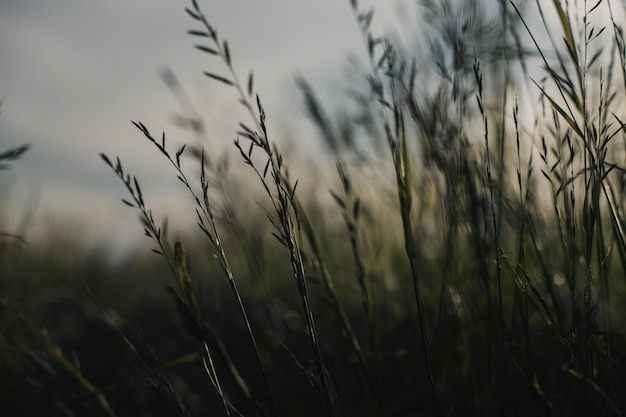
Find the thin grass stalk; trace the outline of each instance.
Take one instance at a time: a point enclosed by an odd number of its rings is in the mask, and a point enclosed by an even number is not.
[[[377,408],[380,403],[377,389],[373,379],[368,370],[367,362],[365,356],[348,317],[336,291],[333,279],[327,268],[317,237],[310,221],[301,203],[296,199],[295,210],[302,226],[306,237],[312,250],[315,261],[322,275],[325,287],[331,299],[331,303],[339,319],[346,338],[350,344],[353,354],[358,362],[357,370],[365,391],[369,394],[368,398],[373,398]]]
[[[364,312],[369,319],[371,307],[371,303],[366,278],[366,273],[360,250],[359,239],[360,236],[358,224],[359,220],[361,203],[359,198],[353,196],[352,186],[345,163],[337,163],[337,171],[343,187],[345,200],[333,192],[331,192],[337,203],[342,209],[343,219],[349,236],[353,259],[356,269],[356,281],[361,291],[362,300]]]
[[[371,21],[371,13],[361,13],[356,0],[351,0],[352,9],[363,39],[366,45],[372,73],[370,81],[375,95],[380,104],[380,112],[386,137],[392,156],[396,180],[396,192],[399,202],[402,221],[405,252],[410,264],[415,299],[417,310],[419,330],[427,368],[432,405],[434,415],[439,415],[435,389],[434,373],[424,317],[419,285],[419,276],[416,263],[416,254],[411,217],[412,194],[411,177],[411,166],[402,110],[404,99],[400,98],[393,86],[396,81],[395,77],[399,77],[396,66],[394,48],[389,42],[374,38],[369,29]],[[383,66],[387,68],[387,74],[391,77],[392,91],[392,103],[388,103],[384,94],[384,85],[379,76],[379,71]],[[384,45],[384,52],[382,57],[378,60],[374,57],[375,47],[379,44]],[[389,112],[393,115],[394,128],[392,128]]]
[[[336,409],[333,405],[332,393],[328,382],[326,373],[324,369],[318,337],[317,335],[313,313],[310,303],[306,283],[306,276],[301,249],[293,232],[293,225],[290,220],[283,221],[283,227],[292,231],[292,233],[288,236],[287,245],[289,251],[292,266],[297,282],[302,305],[306,315],[309,332],[310,342],[314,352],[314,358],[316,365],[321,391],[320,395],[322,398],[325,412],[332,416],[336,415]]]
[[[249,151],[244,151],[238,139],[234,141],[245,163],[253,168],[271,200],[277,217],[273,222],[280,233],[279,240],[288,250],[292,271],[297,284],[298,292],[306,318],[309,340],[312,348],[319,386],[319,394],[327,414],[335,415],[331,390],[325,372],[313,314],[310,303],[306,281],[306,274],[297,230],[299,227],[297,215],[295,219],[291,216],[295,206],[293,198],[297,184],[291,186],[285,174],[282,157],[274,146],[270,144],[265,123],[266,119],[265,111],[258,95],[256,95],[257,115],[252,104],[253,87],[252,74],[248,78],[247,93],[245,92],[233,67],[228,43],[220,40],[216,31],[208,21],[195,0],[192,0],[193,10],[187,9],[188,14],[202,25],[206,31],[202,35],[214,43],[212,48],[202,47],[201,49],[219,57],[227,67],[231,79],[205,72],[208,77],[235,88],[240,98],[239,102],[247,109],[258,130],[253,131],[242,124],[244,136],[251,141]],[[254,147],[261,148],[268,159],[263,174],[257,169],[251,158]],[[269,169],[274,186],[273,193],[265,179]]]
[[[571,101],[580,114],[585,114],[585,104],[576,92],[573,84],[568,74],[567,67],[564,59],[555,46],[557,57],[563,76],[559,76],[547,60],[535,37],[531,32],[516,6],[511,3],[523,23],[558,91],[565,109],[558,104],[543,88],[539,87],[543,97],[547,98],[553,108],[555,125],[558,133],[559,117],[565,120],[582,144],[585,151],[583,158],[583,175],[587,176],[588,170],[589,156],[593,157],[593,150],[591,144],[586,140],[587,128],[586,114],[582,128],[577,121],[570,105]],[[558,190],[554,193],[554,207],[558,219],[563,219],[564,223],[559,220],[559,224],[565,226],[559,231],[567,262],[567,277],[571,295],[571,317],[574,318],[577,314],[578,301],[575,295],[579,292],[576,276],[578,268],[579,251],[576,244],[577,223],[575,214],[576,194],[574,180],[579,175],[573,173],[572,158],[568,162],[572,172],[568,180],[566,176],[561,176],[562,183]],[[572,64],[579,69],[578,55],[571,30],[571,23],[568,16],[562,10],[559,2],[554,0],[553,4],[557,11]],[[557,199],[564,188],[569,188],[569,197],[564,192],[562,198],[565,217],[561,217]],[[550,32],[541,6],[537,0],[537,6],[545,28]],[[569,132],[564,136],[573,159],[573,148]],[[579,88],[584,84],[584,78],[580,71],[576,71]],[[546,275],[546,285],[549,291],[553,292],[551,279]],[[544,138],[542,157],[547,164],[547,153]],[[544,175],[550,181],[554,188],[554,184],[548,173],[544,170]],[[589,207],[589,200],[585,198],[584,210]],[[561,165],[561,169],[566,169],[558,160],[555,167]],[[584,195],[588,196],[588,190],[586,186]],[[555,45],[550,34],[551,42]],[[550,174],[554,168],[549,169]],[[584,184],[589,184],[588,179]]]
[[[396,129],[395,136],[397,140],[395,149],[392,149],[397,182],[397,193],[400,205],[405,246],[405,252],[410,263],[414,294],[417,310],[422,344],[427,365],[434,415],[438,416],[438,407],[436,397],[434,375],[423,310],[419,286],[420,282],[416,262],[416,254],[411,216],[412,199],[411,168],[404,122],[401,109],[396,106],[394,114]],[[392,134],[387,124],[386,128],[390,144],[394,141]]]
[[[507,176],[505,159],[506,155],[506,137],[507,123],[506,110],[508,102],[509,86],[511,80],[509,62],[509,54],[505,36],[502,42],[506,46],[502,48],[502,54],[501,61],[506,64],[502,66],[502,78],[503,76],[502,86],[501,107],[499,111],[500,116],[497,146],[498,158],[497,164],[498,170],[498,182],[499,186],[497,192],[497,228],[493,233],[499,233],[502,229],[502,222],[504,214],[503,205],[503,201],[505,193],[504,184]],[[505,29],[503,33],[506,34],[506,29],[509,23],[508,15],[506,7],[506,0],[499,0],[500,10],[500,16],[502,24]],[[500,253],[496,249],[496,256]]]
[[[315,367],[317,374],[318,393],[323,404],[325,411],[330,415],[335,415],[336,411],[333,405],[333,396],[324,369],[312,310],[310,304],[306,280],[306,276],[299,235],[294,226],[301,227],[296,208],[297,204],[294,198],[295,188],[287,189],[283,187],[289,187],[286,180],[282,175],[282,156],[276,157],[279,171],[271,173],[278,192],[276,196],[271,190],[265,179],[265,175],[260,172],[248,153],[242,148],[240,143],[237,139],[234,144],[240,152],[245,163],[251,167],[266,191],[274,206],[278,219],[275,219],[269,211],[266,213],[278,234],[274,234],[281,244],[286,247],[290,256],[290,264],[297,285],[299,297],[306,317],[309,340],[313,351]],[[267,163],[265,173],[271,167],[274,156],[272,152]],[[296,218],[295,225],[290,213],[293,208]]]
[[[385,118],[385,128],[392,153],[396,177],[396,187],[402,220],[405,252],[411,266],[411,274],[422,344],[427,367],[434,414],[439,416],[435,389],[435,381],[423,310],[419,287],[420,281],[416,263],[417,257],[413,235],[413,225],[411,219],[412,197],[413,188],[411,184],[412,177],[410,160],[401,101],[394,95],[393,99],[395,132],[391,132],[391,128]],[[393,57],[390,55],[390,68],[393,73]]]
[[[478,290],[474,289],[479,294],[486,294],[487,325],[488,337],[485,342],[487,346],[483,351],[487,365],[486,373],[488,381],[495,371],[495,369],[492,352],[490,343],[492,343],[491,333],[493,330],[494,306],[494,301],[491,295],[492,290],[491,273],[491,266],[489,250],[486,244],[486,239],[480,236],[479,232],[471,233],[473,240],[473,255],[477,262],[477,273],[480,280],[477,284]],[[465,184],[470,207],[478,207],[483,204],[482,197],[478,195],[479,191],[478,186],[482,185],[487,189],[487,184],[474,184],[470,176],[477,175],[478,171],[474,168],[470,167],[465,159],[463,166],[462,174],[466,180]],[[492,388],[489,383],[485,383],[482,373],[483,369],[472,369],[473,373],[477,375],[476,387],[480,387],[484,403],[488,405],[492,403],[494,399]],[[476,210],[470,210],[471,222],[474,231],[478,231],[481,224],[486,224],[489,220]],[[483,310],[482,302],[485,300],[481,296],[479,300],[477,299],[477,309],[481,311]],[[446,322],[436,323],[439,327],[444,326]],[[485,175],[480,175],[483,180]]]
[[[590,351],[589,342],[592,336],[591,310],[593,305],[591,290],[594,280],[592,247],[596,245],[597,255],[596,263],[600,266],[602,248],[600,202],[600,195],[605,152],[601,149],[597,132],[593,125],[593,121],[589,115],[587,85],[587,61],[589,44],[588,35],[588,20],[587,4],[586,0],[582,3],[584,8],[583,25],[583,45],[582,58],[580,63],[573,59],[577,56],[572,54],[572,61],[576,65],[579,81],[580,97],[578,101],[582,101],[583,135],[580,139],[585,143],[584,162],[584,178],[586,183],[584,201],[583,229],[585,233],[585,258],[586,262],[584,286],[582,290],[582,299],[577,299],[577,303],[573,329],[575,352],[576,356],[574,370],[585,376],[592,375],[593,352]],[[581,379],[573,378],[571,382],[573,398],[584,389]],[[573,399],[571,406],[573,412],[576,403]],[[573,89],[571,95],[575,95]]]
[[[441,267],[442,273],[436,322],[435,338],[437,339],[445,324],[444,319],[444,314],[446,295],[449,291],[452,284],[455,254],[455,244],[457,241],[457,234],[459,223],[457,206],[458,202],[458,186],[457,179],[449,175],[445,175],[446,191],[444,215],[447,217],[443,223],[443,231],[445,246]],[[472,185],[468,185],[469,193],[473,192]]]
[[[174,160],[166,148],[165,132],[163,133],[161,142],[156,141],[147,128],[140,122],[133,122],[136,127],[141,130],[145,137],[156,146],[159,151],[167,159],[177,172],[177,177],[184,185],[196,203],[196,212],[200,228],[208,238],[213,246],[218,252],[218,262],[226,276],[236,299],[239,309],[245,324],[248,336],[252,344],[268,397],[272,411],[277,416],[277,409],[275,403],[262,362],[256,340],[245,308],[239,292],[225,252],[223,248],[208,196],[209,185],[207,180],[204,150],[200,156],[201,173],[200,179],[202,191],[201,199],[191,185],[181,166],[180,158],[187,147],[183,145],[176,153]],[[180,243],[176,243],[175,259],[178,272],[179,282],[183,282],[183,291],[191,304],[192,310],[197,312],[197,319],[201,327],[201,332],[205,331],[194,292],[191,286],[191,279],[184,263],[184,257]],[[250,390],[244,382],[232,361],[227,360],[230,369],[241,390],[247,398],[251,399]],[[210,230],[206,227],[208,222]],[[216,337],[216,343],[220,342]],[[255,401],[254,405],[259,406]]]
[[[144,233],[156,243],[159,248],[152,251],[162,256],[166,261],[170,271],[175,278],[180,292],[179,296],[182,303],[193,316],[200,334],[201,345],[203,349],[203,363],[204,369],[222,401],[226,414],[230,415],[231,407],[228,403],[216,371],[212,353],[209,347],[202,323],[201,313],[198,307],[189,277],[181,274],[184,270],[181,264],[182,258],[176,259],[171,255],[165,241],[166,229],[157,226],[151,210],[146,207],[141,189],[138,180],[125,172],[118,156],[115,166],[106,155],[100,154],[101,158],[114,172],[124,184],[133,201],[121,200],[130,207],[139,210],[141,222],[144,226]],[[147,133],[147,128],[137,121],[136,126]],[[166,146],[163,141],[162,147]]]
[[[521,274],[521,265],[526,264],[528,226],[529,208],[528,208],[530,197],[530,184],[532,169],[532,152],[530,152],[526,177],[525,190],[522,175],[522,169],[520,133],[520,128],[518,119],[519,111],[517,100],[513,109],[513,115],[516,141],[517,163],[517,177],[519,197],[519,211],[518,215],[519,223],[517,248],[517,274]],[[525,348],[525,357],[524,368],[528,371],[536,372],[532,369],[533,359],[533,351],[531,342],[529,321],[528,298],[523,296],[521,289],[515,286],[513,314],[517,314],[521,323],[521,338]],[[514,320],[512,316],[511,325],[513,329]],[[515,309],[515,304],[519,304],[519,308]],[[511,341],[513,338],[513,332],[511,331]]]
[[[515,4],[510,0],[510,3],[519,17],[534,45],[546,69],[556,82],[556,87],[565,107],[565,110],[535,82],[537,86],[541,91],[543,97],[547,98],[555,111],[558,112],[579,137],[583,136],[582,130],[576,121],[576,118],[566,97],[573,94],[568,87],[572,84],[568,77],[565,81],[560,81],[546,57],[536,38],[528,26],[526,20],[522,17],[521,13]],[[557,53],[557,57],[561,65],[563,73],[567,76],[567,72],[561,55]],[[577,95],[571,97],[575,102],[576,108],[581,112],[582,104],[577,101]],[[539,8],[544,26],[548,27],[547,23],[543,15],[542,9],[537,0],[537,7]],[[549,28],[547,33],[550,34]],[[585,147],[588,144],[584,143]],[[565,85],[562,84],[567,81]]]
[[[577,299],[577,293],[580,285],[578,277],[579,273],[579,261],[581,254],[579,231],[580,220],[577,216],[576,194],[579,192],[575,180],[578,177],[574,171],[575,169],[574,160],[570,161],[568,167],[561,164],[562,156],[559,154],[557,163],[560,163],[563,181],[569,181],[568,188],[561,192],[557,190],[555,196],[555,208],[559,203],[559,197],[561,197],[563,209],[565,214],[563,218],[565,234],[563,235],[565,251],[568,281],[570,292],[570,304],[569,321],[568,325],[570,331],[573,331],[573,324],[572,320],[576,313]],[[546,277],[546,284],[551,294],[554,294],[552,280]],[[565,138],[570,149],[573,149],[571,138],[571,134],[567,131]],[[581,208],[583,217],[584,215],[585,205],[584,200]],[[555,114],[555,119],[558,120],[558,116]],[[557,297],[551,295],[552,299]],[[564,186],[561,184],[560,189]]]
[[[381,105],[380,110],[386,137],[392,156],[396,179],[396,189],[399,202],[402,221],[405,252],[410,264],[415,299],[418,317],[419,331],[427,367],[430,391],[434,415],[439,415],[435,389],[434,373],[424,317],[419,286],[419,277],[416,264],[416,255],[411,217],[412,193],[410,160],[402,110],[404,100],[400,99],[392,87],[392,104],[387,103],[384,93],[384,86],[379,76],[379,70],[384,66],[388,67],[387,73],[392,77],[391,82],[393,87],[395,77],[399,77],[395,66],[394,49],[389,42],[374,38],[369,29],[371,18],[370,14],[360,12],[356,0],[351,0],[352,9],[367,48],[372,74],[371,83],[376,97]],[[385,46],[384,54],[377,63],[374,54],[374,48],[381,43]],[[392,112],[395,129],[392,130],[389,111]]]
[[[261,374],[269,404],[273,415],[279,415],[278,410],[261,357],[257,342],[246,310],[227,256],[223,246],[219,231],[217,227],[212,208],[208,195],[209,191],[209,185],[206,173],[205,162],[205,154],[203,149],[200,157],[201,174],[200,179],[202,191],[202,198],[200,199],[196,192],[192,188],[185,174],[181,168],[179,158],[183,151],[177,152],[176,164],[163,148],[163,152],[174,167],[178,173],[178,177],[190,193],[195,202],[197,207],[196,211],[198,219],[198,225],[207,237],[217,252],[219,264],[227,279],[232,292],[236,300],[239,311],[243,319],[246,328],[246,332],[254,350],[257,365]],[[153,141],[157,147],[161,146]],[[206,227],[208,222],[210,230]]]
[[[495,261],[496,265],[495,280],[496,288],[495,301],[496,309],[497,343],[495,349],[498,364],[494,370],[493,381],[500,398],[504,395],[503,401],[507,403],[506,385],[500,381],[506,381],[507,369],[507,365],[505,359],[505,332],[502,285],[500,258],[500,243],[498,222],[496,212],[496,202],[494,194],[494,181],[492,177],[489,138],[488,121],[487,116],[484,110],[483,96],[482,92],[483,88],[482,75],[480,71],[480,65],[476,62],[474,65],[474,73],[478,88],[477,97],[479,110],[482,117],[484,136],[487,179],[490,198],[490,211],[493,229],[494,244],[496,249],[496,257]],[[489,296],[491,299],[490,291]]]
[[[160,247],[152,251],[165,258],[171,272],[176,278],[180,293],[176,294],[179,306],[183,308],[185,315],[189,314],[188,318],[193,321],[193,325],[197,332],[203,350],[202,363],[205,371],[216,390],[223,404],[226,414],[230,415],[231,411],[238,415],[242,415],[230,402],[226,397],[221,385],[216,369],[201,313],[195,295],[182,251],[182,246],[177,241],[174,256],[171,255],[165,239],[166,228],[157,227],[151,210],[146,207],[139,183],[136,178],[129,175],[125,173],[118,157],[115,168],[106,155],[101,154],[102,159],[111,167],[126,186],[134,202],[121,199],[125,204],[140,211],[145,234],[153,240]],[[148,129],[139,122],[135,124],[149,136]],[[160,146],[165,154],[165,139]],[[230,366],[231,370],[234,366],[231,362]],[[234,375],[236,380],[239,379]]]
[[[271,413],[276,416],[280,415],[269,382],[261,357],[257,342],[252,329],[251,323],[244,305],[231,268],[229,264],[223,248],[221,245],[219,236],[214,223],[212,223],[215,240],[219,248],[218,253],[220,260],[220,264],[227,278],[232,291],[236,299],[240,314],[242,315],[248,336],[252,344],[256,359],[263,381],[265,390],[268,397]],[[211,216],[211,222],[215,221]]]
[[[618,198],[618,195],[625,195],[620,191],[616,190],[614,185],[609,181],[602,183],[602,188],[603,194],[608,206],[609,210],[614,239],[618,243],[618,248],[617,252],[622,266],[622,270],[626,272],[626,232],[623,227],[622,219],[624,218],[623,209],[619,202],[624,199]],[[612,115],[620,125],[605,141],[611,140],[620,133],[625,137],[624,132],[626,128],[626,124],[619,119],[613,112]],[[624,172],[620,169],[620,178],[624,179]]]
[[[399,175],[398,193],[398,197],[403,208],[401,208],[405,243],[405,251],[410,263],[411,273],[420,329],[422,345],[427,365],[429,383],[433,409],[435,416],[439,416],[435,388],[434,374],[427,333],[425,325],[423,309],[422,305],[419,285],[420,281],[417,270],[415,249],[412,232],[412,225],[410,217],[410,186],[407,190],[408,181],[401,184]],[[404,146],[407,138],[403,137]]]
[[[361,291],[363,306],[363,311],[367,319],[370,342],[373,352],[374,360],[378,365],[379,353],[379,344],[378,339],[376,302],[374,298],[376,292],[373,283],[371,288],[368,284],[366,272],[359,243],[360,239],[360,225],[361,201],[359,197],[353,195],[354,191],[347,167],[344,163],[337,163],[337,171],[343,187],[344,194],[344,198],[340,197],[336,193],[330,192],[342,209],[343,218],[349,235],[353,258],[356,269],[356,280]],[[375,395],[376,402],[380,404],[378,381],[374,381],[368,369],[364,368],[370,387]],[[378,369],[376,374],[379,375]]]
[[[597,255],[598,261],[600,294],[603,307],[602,315],[604,328],[604,346],[606,363],[607,381],[612,384],[612,370],[611,372],[612,352],[611,342],[612,336],[612,324],[610,316],[610,303],[609,280],[613,252],[611,248],[616,235],[612,234],[612,240],[605,239],[605,232],[603,223],[604,213],[599,209],[599,221]],[[604,82],[601,72],[599,82],[599,97],[598,114],[597,118],[599,139],[604,153],[609,145],[612,135],[609,135],[609,127],[607,121],[605,107],[608,109],[610,100],[605,100]],[[604,200],[608,200],[604,194],[605,184],[612,185],[605,167],[603,167],[603,180],[600,185],[600,193]]]

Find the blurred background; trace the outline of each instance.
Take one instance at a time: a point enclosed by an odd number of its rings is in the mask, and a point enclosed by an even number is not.
[[[0,2],[0,97],[4,102],[0,119],[0,136],[3,148],[27,143],[33,147],[26,157],[2,176],[2,201],[6,227],[13,233],[32,211],[37,212],[28,221],[27,238],[34,238],[50,228],[60,228],[81,234],[85,239],[109,240],[118,249],[144,241],[134,213],[119,202],[123,190],[99,158],[98,154],[120,155],[143,182],[148,199],[162,214],[169,213],[172,221],[192,213],[175,180],[154,150],[147,146],[141,134],[131,125],[130,120],[141,121],[154,132],[166,131],[171,144],[195,139],[175,121],[174,114],[180,111],[179,103],[160,75],[166,67],[178,78],[205,123],[208,134],[203,140],[211,153],[236,152],[232,144],[241,112],[233,91],[210,81],[201,73],[214,65],[213,58],[192,48],[196,40],[185,33],[194,24],[185,12],[187,1],[132,1],[27,0]],[[366,56],[348,1],[241,1],[211,0],[203,3],[207,16],[230,43],[236,68],[243,74],[252,69],[276,136],[298,136],[296,146],[313,147],[310,135],[297,135],[308,129],[303,116],[303,101],[294,77],[304,76],[324,94],[330,94],[345,74],[349,56]],[[362,3],[376,8],[375,29],[388,34],[394,31],[399,4],[380,0]]]

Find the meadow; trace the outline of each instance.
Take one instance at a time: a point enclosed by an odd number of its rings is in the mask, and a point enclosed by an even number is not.
[[[427,26],[403,29],[420,42],[404,42],[372,32],[373,11],[348,1],[368,60],[355,66],[345,86],[345,102],[329,106],[303,77],[297,81],[309,119],[316,128],[320,153],[300,155],[272,128],[279,115],[266,114],[252,71],[236,67],[236,55],[201,1],[189,1],[190,41],[207,60],[206,81],[227,86],[248,116],[233,132],[233,156],[225,159],[198,143],[178,144],[157,126],[133,122],[148,151],[160,153],[188,195],[197,233],[185,234],[170,229],[141,187],[151,178],[137,178],[123,153],[100,156],[120,186],[121,203],[137,213],[147,246],[117,263],[109,263],[102,249],[83,247],[79,236],[55,234],[35,246],[14,235],[3,234],[0,241],[0,415],[114,416],[622,416],[626,411],[626,218],[625,206],[626,164],[625,100],[626,80],[625,5],[610,1],[489,1],[421,0],[417,6]],[[3,169],[28,157],[27,146],[0,153]],[[206,131],[200,115],[186,114],[187,128],[201,138]],[[169,87],[184,94],[173,73],[164,78]]]

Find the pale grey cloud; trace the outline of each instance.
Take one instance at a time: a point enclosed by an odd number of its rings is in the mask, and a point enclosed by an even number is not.
[[[0,98],[6,100],[0,120],[0,136],[2,148],[27,141],[34,147],[13,170],[15,197],[18,203],[28,187],[37,186],[42,190],[41,211],[52,209],[77,219],[89,212],[107,222],[112,221],[108,212],[125,213],[129,210],[117,202],[124,192],[114,177],[98,159],[98,153],[121,154],[128,166],[161,186],[161,192],[152,187],[157,202],[167,204],[166,195],[173,186],[159,158],[130,124],[129,119],[141,120],[155,132],[165,129],[174,137],[186,137],[172,126],[169,117],[177,105],[159,78],[158,69],[167,64],[175,71],[204,115],[212,136],[226,144],[231,143],[237,115],[233,92],[207,81],[201,71],[220,67],[213,58],[192,49],[195,41],[184,32],[195,24],[184,12],[187,1],[145,0],[20,0],[0,4]],[[320,83],[327,76],[342,73],[347,52],[362,49],[361,40],[347,1],[325,0],[312,1],[290,0],[199,0],[206,14],[230,44],[235,64],[243,76],[252,68],[270,115],[298,107],[292,75],[300,73]],[[388,1],[378,0],[379,22],[389,22],[391,14]],[[128,218],[115,213],[112,218]]]

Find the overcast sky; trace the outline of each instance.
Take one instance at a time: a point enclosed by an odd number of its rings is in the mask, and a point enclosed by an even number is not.
[[[131,242],[145,242],[135,212],[119,202],[126,195],[123,186],[98,156],[101,151],[111,156],[119,155],[127,170],[139,176],[145,197],[157,215],[193,216],[188,200],[171,170],[156,151],[131,124],[131,119],[143,122],[155,135],[165,130],[172,145],[194,140],[189,134],[174,125],[172,116],[180,108],[158,73],[166,67],[174,71],[201,115],[210,138],[206,145],[215,154],[228,149],[237,157],[232,144],[240,117],[235,92],[203,76],[203,70],[225,73],[216,58],[195,50],[193,45],[202,40],[188,35],[187,30],[200,28],[184,11],[190,0],[0,0],[0,99],[4,102],[0,119],[0,150],[26,143],[33,147],[10,171],[0,173],[0,209],[6,212],[0,230],[13,233],[28,207],[37,208],[27,238],[46,231],[50,224],[124,246]],[[275,135],[292,134],[303,147],[316,141],[312,128],[303,136],[298,130],[307,124],[294,76],[305,76],[322,95],[331,94],[347,75],[349,57],[366,58],[362,42],[348,0],[197,0],[208,19],[229,42],[234,65],[243,80],[254,69],[256,88],[266,107],[269,124]],[[375,7],[374,33],[407,37],[406,28],[411,28],[413,36],[427,25],[419,19],[418,0],[360,0],[361,8]],[[539,39],[543,36],[530,15],[528,22]]]
[[[184,11],[186,0],[22,0],[0,2],[0,97],[4,102],[0,119],[1,150],[24,143],[32,144],[32,149],[7,173],[2,173],[2,203],[10,202],[6,229],[15,233],[13,223],[22,216],[24,207],[38,201],[31,233],[44,229],[55,219],[65,221],[64,226],[87,227],[90,231],[97,223],[107,226],[98,232],[103,238],[124,240],[142,233],[135,214],[119,202],[125,196],[123,187],[98,157],[99,152],[121,156],[128,170],[138,174],[157,213],[175,181],[158,156],[131,124],[129,120],[141,120],[155,133],[166,130],[174,142],[185,140],[185,133],[173,126],[171,116],[179,108],[159,76],[159,70],[167,65],[178,76],[203,116],[213,140],[219,143],[231,144],[236,126],[229,117],[235,98],[233,92],[206,80],[201,71],[211,68],[213,58],[194,50],[194,40],[185,32],[197,27]],[[360,37],[347,0],[198,0],[207,17],[229,41],[235,65],[243,77],[254,68],[256,86],[266,104],[269,118],[278,124],[287,110],[301,108],[300,97],[295,91],[294,75],[304,75],[318,87],[341,77],[350,53],[364,56]],[[393,30],[392,1],[378,0],[360,3],[376,7],[375,27],[383,31]]]

